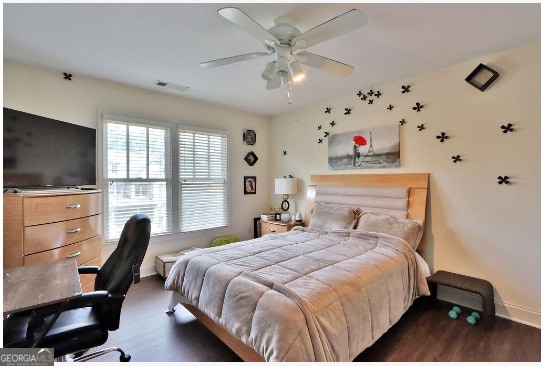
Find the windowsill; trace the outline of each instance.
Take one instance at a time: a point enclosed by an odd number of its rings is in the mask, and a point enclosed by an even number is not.
[[[208,229],[197,231],[185,233],[178,233],[166,234],[151,236],[149,243],[151,245],[157,243],[179,240],[201,236],[217,236],[229,234],[224,231],[230,230],[230,226],[224,226],[226,227]],[[103,245],[104,248],[108,248],[117,246],[119,240],[108,240]]]

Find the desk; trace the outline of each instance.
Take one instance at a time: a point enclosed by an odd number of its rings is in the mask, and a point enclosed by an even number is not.
[[[19,267],[3,271],[3,313],[4,317],[9,314],[52,304],[59,303],[81,296],[82,291],[77,268],[77,263],[75,259],[71,259],[63,261],[31,266]]]

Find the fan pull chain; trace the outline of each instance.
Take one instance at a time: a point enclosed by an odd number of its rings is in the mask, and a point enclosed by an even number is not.
[[[287,92],[288,104],[292,104],[291,93],[291,82],[288,82],[287,85]]]

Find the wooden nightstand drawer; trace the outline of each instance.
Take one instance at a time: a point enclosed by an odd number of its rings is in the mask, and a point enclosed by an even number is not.
[[[269,234],[273,234],[284,233],[290,231],[293,227],[298,226],[302,226],[304,223],[292,222],[286,223],[271,221],[261,221],[261,235]]]

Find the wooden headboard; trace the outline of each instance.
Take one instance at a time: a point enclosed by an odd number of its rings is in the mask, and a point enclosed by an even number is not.
[[[310,221],[311,211],[315,204],[314,200],[316,192],[316,187],[325,185],[334,186],[375,187],[409,187],[408,210],[408,218],[425,221],[426,216],[426,203],[429,180],[429,173],[400,173],[398,174],[344,174],[322,175],[312,175],[308,184],[306,208],[304,220],[307,226]],[[424,253],[424,240],[422,240],[417,252]]]

